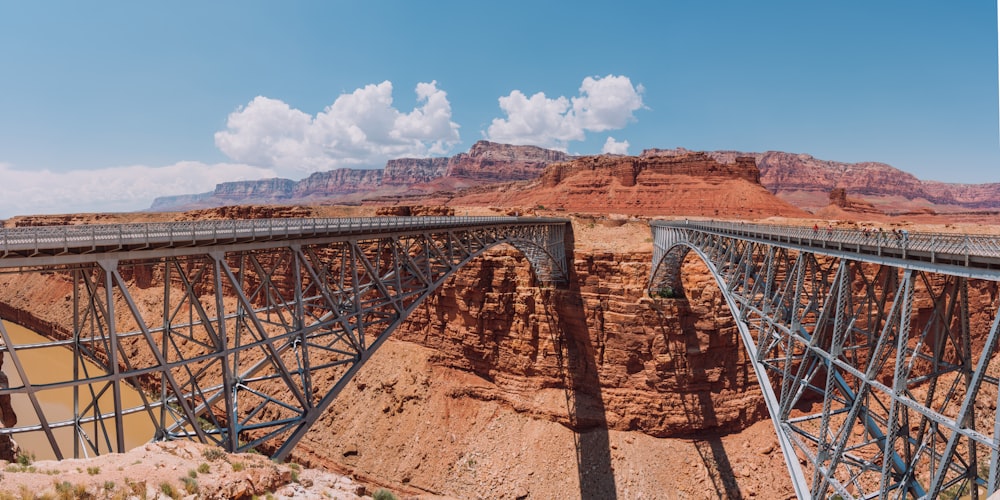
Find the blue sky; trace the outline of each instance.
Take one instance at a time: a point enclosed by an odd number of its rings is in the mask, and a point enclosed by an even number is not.
[[[606,2],[333,1],[321,2],[0,2],[0,218],[15,214],[144,209],[155,196],[208,191],[219,181],[277,176],[299,179],[311,171],[342,167],[381,167],[388,157],[455,155],[481,139],[537,144],[583,155],[607,151],[637,154],[646,148],[780,150],[840,161],[882,161],[926,179],[954,182],[1000,182],[1000,131],[998,127],[998,18],[995,2],[885,1],[672,1],[613,4]]]

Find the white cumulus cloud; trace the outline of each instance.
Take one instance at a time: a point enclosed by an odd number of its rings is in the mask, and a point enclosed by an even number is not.
[[[613,154],[624,155],[628,154],[629,142],[626,140],[618,142],[614,137],[609,136],[606,140],[601,151],[604,154]]]
[[[566,150],[569,141],[584,141],[586,132],[598,132],[623,128],[634,119],[634,112],[643,107],[642,95],[644,91],[643,85],[634,85],[627,76],[608,75],[604,77],[586,77],[581,84],[578,96],[570,98],[562,96],[553,99],[540,92],[528,97],[517,89],[499,99],[499,106],[508,118],[495,118],[484,135],[489,140],[503,143],[535,145],[544,147]]]
[[[212,191],[217,183],[240,180],[247,180],[276,177],[274,170],[238,164],[208,164],[190,161],[160,167],[130,166],[61,172],[17,169],[7,164],[0,164],[0,219],[16,215],[135,211],[149,208],[154,198],[160,196],[201,193]]]
[[[459,140],[459,125],[451,120],[451,107],[445,92],[437,88],[436,81],[418,84],[415,89],[419,105],[406,114],[393,107],[392,82],[385,81],[378,84],[370,84],[349,94],[342,94],[327,108],[314,116],[291,107],[283,101],[260,96],[229,115],[226,129],[215,134],[216,146],[234,161],[275,168],[285,177],[300,178],[311,172],[354,166],[382,167],[386,160],[402,157],[423,157],[448,153]]]

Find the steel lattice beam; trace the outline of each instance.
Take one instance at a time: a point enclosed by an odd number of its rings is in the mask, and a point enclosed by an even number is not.
[[[997,490],[997,457],[1000,452],[1000,421],[997,417],[999,365],[993,363],[1000,327],[995,282],[1000,281],[1000,241],[995,238],[916,233],[894,236],[878,233],[708,222],[653,222],[654,252],[651,292],[670,287],[672,295],[683,294],[679,272],[685,255],[692,250],[703,260],[720,285],[762,387],[797,495],[801,498],[935,498],[945,493],[954,497],[983,498]],[[985,284],[987,292],[978,291],[978,310],[971,310],[970,283]],[[978,329],[969,322],[973,314],[979,315]]]
[[[5,229],[0,240],[0,273],[58,273],[72,286],[72,325],[62,325],[64,338],[31,345],[16,345],[0,323],[1,352],[23,381],[0,390],[0,394],[30,400],[35,414],[20,421],[34,423],[0,429],[0,433],[43,431],[57,458],[126,451],[123,431],[126,415],[144,413],[153,424],[156,439],[198,439],[236,452],[264,446],[279,460],[286,456],[375,351],[423,300],[463,265],[499,244],[509,244],[524,253],[540,281],[561,283],[567,279],[567,220],[502,217],[416,217],[402,218],[236,221],[143,225]],[[71,348],[75,372],[70,379],[35,384],[25,367],[27,351]],[[58,387],[71,387],[74,395],[72,417],[51,418],[36,393]],[[141,404],[129,407],[122,402],[123,383],[141,389]],[[65,428],[73,429],[73,451],[60,444],[54,434]],[[112,395],[110,405],[100,398],[102,392]]]

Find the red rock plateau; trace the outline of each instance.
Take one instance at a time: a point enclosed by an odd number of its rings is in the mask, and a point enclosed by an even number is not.
[[[759,184],[785,202],[825,218],[852,220],[860,216],[920,216],[946,213],[965,221],[981,221],[1000,214],[1000,183],[960,184],[921,180],[888,164],[873,162],[848,163],[818,159],[809,155],[773,151],[765,152],[710,151],[703,154],[726,167],[704,168],[693,176],[681,178],[667,172],[667,164],[653,158],[691,156],[691,150],[681,149],[647,149],[639,157],[628,159],[638,170],[633,181],[621,171],[600,179],[607,163],[617,161],[603,156],[577,163],[572,169],[591,169],[594,179],[576,178],[577,187],[564,183],[557,194],[585,199],[589,190],[607,188],[600,201],[606,206],[628,207],[623,213],[660,214],[660,210],[693,207],[698,214],[723,216],[733,212],[733,205],[766,206],[772,201],[721,180],[727,170],[740,171],[753,159],[759,172]],[[292,203],[369,203],[377,205],[405,204],[481,204],[481,200],[510,201],[525,188],[523,181],[536,181],[549,163],[566,163],[574,158],[564,153],[530,146],[516,146],[479,141],[469,151],[452,157],[390,160],[382,169],[341,169],[315,173],[303,180],[274,179],[221,183],[213,192],[157,198],[150,209],[158,211],[212,207],[231,204]],[[841,189],[856,203],[847,207],[829,203],[831,191]],[[535,189],[537,205],[550,206],[560,199],[544,200],[545,192]]]
[[[230,207],[192,212],[20,218],[5,222],[9,225],[189,219],[396,214],[458,214],[529,213],[572,217],[575,242],[570,283],[562,289],[537,282],[520,253],[502,247],[467,265],[427,300],[373,357],[295,451],[292,460],[409,495],[467,498],[791,498],[794,493],[751,367],[739,342],[736,327],[714,282],[692,256],[682,271],[687,300],[651,299],[645,290],[651,263],[651,237],[646,218],[653,215],[755,219],[812,225],[809,214],[767,192],[752,157],[715,158],[707,153],[650,153],[638,157],[606,156],[549,162],[536,178],[452,191],[382,199],[401,206],[300,206]],[[58,275],[0,275],[0,316],[54,336],[66,321],[65,295],[70,292]],[[825,190],[823,205],[835,207],[846,225],[880,216],[887,226],[910,223],[869,211],[868,203],[848,189],[832,194]],[[434,162],[401,164],[395,174],[417,181],[445,168]],[[995,310],[996,286],[974,292],[982,310]]]
[[[850,163],[817,159],[809,155],[771,151],[760,153],[749,153],[733,151],[712,151],[705,154],[723,163],[732,163],[737,157],[753,157],[761,172],[761,183],[780,198],[806,210],[815,211],[828,206],[828,194],[834,189],[843,188],[848,194],[872,205],[877,209],[888,214],[908,214],[928,211],[955,213],[988,211],[995,215],[1000,207],[1000,183],[974,184],[963,184],[921,180],[910,174],[885,163],[873,162]],[[655,149],[645,151],[643,155],[669,155],[688,154],[688,150],[679,148],[667,150]]]
[[[751,158],[740,158],[729,164],[720,163],[700,152],[674,156],[590,156],[549,165],[537,180],[462,191],[451,196],[436,195],[432,200],[458,206],[476,205],[520,207],[571,212],[612,213],[640,216],[680,214],[695,216],[764,218],[771,216],[800,217],[807,213],[773,196],[759,183],[759,173]]]

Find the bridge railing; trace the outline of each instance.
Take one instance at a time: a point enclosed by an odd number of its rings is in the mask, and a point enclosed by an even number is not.
[[[499,216],[472,217],[468,216],[421,216],[409,217],[295,218],[240,220],[231,219],[183,222],[38,226],[0,229],[0,258],[15,253],[36,252],[86,247],[101,248],[117,246],[178,246],[225,240],[286,238],[319,235],[354,234],[359,232],[405,230],[420,228],[435,229],[450,227],[522,223],[528,224],[566,222],[562,219],[526,218]]]
[[[861,228],[849,229],[826,227],[811,227],[719,221],[653,221],[653,226],[659,226],[709,230],[718,233],[800,245],[816,248],[841,250],[880,255],[936,261],[944,258],[963,261],[967,264],[977,258],[1000,262],[1000,237],[987,235],[922,232],[904,230],[888,231],[873,227],[866,231]]]

